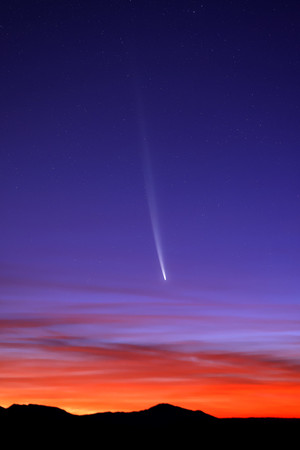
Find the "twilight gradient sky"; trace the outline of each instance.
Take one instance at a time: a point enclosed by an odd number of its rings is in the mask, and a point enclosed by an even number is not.
[[[0,404],[39,403],[57,406],[79,413],[107,410],[139,410],[164,401],[219,416],[300,416],[300,293],[299,274],[300,252],[300,156],[299,149],[300,9],[297,1],[145,0],[60,0],[11,0],[0,4],[1,68],[0,169],[1,191]],[[155,244],[159,245],[168,280],[163,279]]]

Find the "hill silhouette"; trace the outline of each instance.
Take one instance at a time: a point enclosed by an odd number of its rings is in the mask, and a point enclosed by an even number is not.
[[[256,418],[242,419],[237,418],[229,419],[220,419],[200,411],[194,411],[168,404],[159,404],[141,411],[127,412],[107,412],[84,415],[77,415],[71,414],[59,408],[34,404],[22,405],[15,404],[7,408],[0,407],[0,425],[3,437],[8,436],[14,436],[14,442],[23,445],[28,441],[32,445],[35,441],[37,445],[52,444],[57,446],[58,441],[61,445],[83,445],[108,442],[115,448],[127,443],[143,449],[149,445],[161,448],[166,445],[194,445],[196,439],[200,446],[205,448],[212,445],[223,445],[227,443],[233,448],[241,448],[245,443],[259,447],[263,445],[282,444],[286,449],[290,441],[291,445],[299,435],[300,427],[300,419],[286,419]],[[43,441],[38,440],[36,436],[42,436]]]

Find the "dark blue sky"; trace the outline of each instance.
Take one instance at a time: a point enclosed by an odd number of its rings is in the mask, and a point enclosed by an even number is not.
[[[51,339],[55,334],[61,345],[76,346],[142,345],[159,346],[177,343],[186,355],[199,345],[217,352],[259,352],[294,363],[299,354],[299,246],[300,162],[299,151],[300,7],[295,1],[63,1],[11,1],[0,5],[1,68],[0,77],[1,103],[1,237],[0,260],[2,276],[1,318],[13,334],[3,329],[4,342],[18,354],[25,345],[30,360],[32,340]],[[158,260],[149,212],[149,191],[145,185],[145,145],[151,161],[151,191],[155,194],[156,219],[167,278],[164,283]],[[73,408],[106,408],[100,402],[83,407],[78,399],[70,403]],[[80,323],[89,308],[99,319],[99,325],[89,323],[90,314]],[[217,412],[228,414],[227,406],[214,404]],[[110,319],[103,324],[103,306],[109,309]],[[198,393],[190,402],[198,405],[203,399]],[[191,405],[183,395],[177,401]],[[50,315],[52,322],[46,326],[43,320]],[[119,410],[132,404],[120,402]],[[125,315],[129,323],[118,322]],[[49,352],[41,345],[41,355]]]

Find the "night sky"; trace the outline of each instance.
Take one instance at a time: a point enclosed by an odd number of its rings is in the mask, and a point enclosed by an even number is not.
[[[0,405],[6,407],[14,403],[36,403],[57,406],[76,413],[144,409],[162,401],[220,416],[300,416],[300,236],[300,127],[300,8],[297,1],[197,0],[98,0],[12,0],[0,3],[1,64],[0,69],[1,232],[0,247]]]

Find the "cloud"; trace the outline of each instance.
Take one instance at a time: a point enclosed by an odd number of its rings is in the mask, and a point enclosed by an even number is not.
[[[263,409],[264,402],[277,405],[278,411],[288,416],[292,410],[284,409],[280,399],[296,409],[297,399],[300,395],[300,362],[294,358],[278,358],[270,353],[258,353],[217,350],[211,351],[204,342],[190,347],[187,343],[178,345],[136,345],[128,343],[105,343],[84,341],[78,337],[65,334],[48,334],[41,337],[1,344],[2,353],[0,383],[0,397],[10,403],[17,400],[45,402],[63,407],[82,408],[89,411],[102,409],[126,409],[138,405],[142,408],[160,401],[175,402],[187,407],[204,404],[206,412],[220,414],[224,406],[217,407],[220,401],[227,402],[231,399],[230,412],[237,411],[255,414]],[[216,409],[212,412],[210,402],[214,403]],[[276,415],[276,408],[271,410]]]
[[[24,352],[27,347],[29,354],[22,357],[30,364],[32,351],[33,358],[38,355],[62,362],[66,359],[81,367],[82,374],[87,373],[92,368],[94,372],[105,373],[108,378],[121,381],[125,378],[133,380],[150,379],[180,379],[186,382],[196,382],[205,380],[210,383],[219,382],[225,383],[229,382],[266,383],[278,381],[298,381],[300,374],[300,361],[293,358],[278,358],[272,354],[217,350],[212,351],[206,348],[206,343],[198,343],[199,350],[189,350],[189,345],[140,345],[121,343],[90,342],[77,336],[59,335],[48,334],[37,338],[29,338],[12,343],[2,343],[2,348],[9,347]]]
[[[106,295],[114,295],[137,298],[143,297],[144,298],[148,297],[152,299],[179,301],[187,301],[192,302],[199,301],[199,295],[192,294],[188,294],[185,289],[183,293],[177,286],[171,290],[165,288],[164,286],[156,289],[151,286],[144,287],[138,286],[137,287],[120,285],[106,285],[86,283],[81,283],[73,281],[60,281],[56,279],[56,274],[46,274],[50,278],[45,278],[45,275],[35,276],[30,272],[17,269],[15,271],[10,268],[7,274],[0,275],[0,285],[3,290],[11,290],[22,289],[38,291],[42,290],[46,291],[50,290],[84,294],[87,295],[101,294]],[[203,298],[202,301],[211,306],[214,302],[210,299],[208,300]],[[89,305],[95,306],[94,301]],[[26,272],[26,278],[24,275]]]

